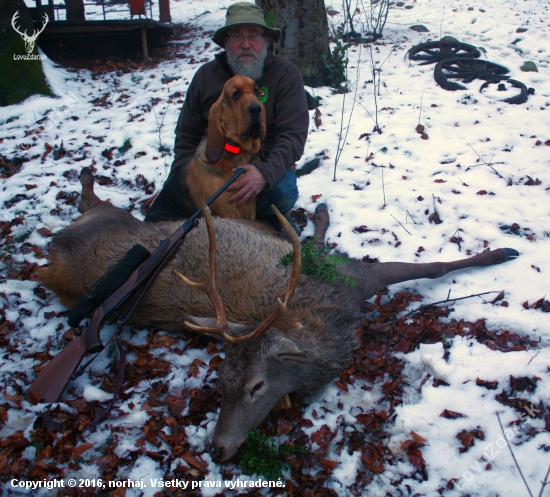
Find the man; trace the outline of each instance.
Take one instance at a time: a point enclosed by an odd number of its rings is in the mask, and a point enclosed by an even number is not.
[[[146,221],[174,220],[190,216],[197,209],[192,204],[183,178],[186,165],[193,156],[202,137],[206,133],[208,113],[211,106],[218,98],[226,81],[236,74],[245,75],[255,80],[260,90],[260,101],[264,104],[266,112],[266,134],[261,153],[261,161],[245,165],[247,172],[228,189],[234,193],[227,201],[239,205],[253,197],[257,197],[257,218],[278,227],[278,221],[269,206],[274,203],[283,215],[293,207],[298,195],[295,174],[291,167],[302,155],[308,131],[309,117],[302,78],[298,69],[291,63],[273,55],[269,48],[270,42],[279,40],[280,30],[269,27],[265,24],[262,10],[251,2],[240,2],[229,6],[226,15],[226,24],[215,32],[212,40],[226,51],[215,55],[215,60],[207,63],[198,70],[189,87],[176,129],[175,157],[170,174],[157,198],[147,214]]]

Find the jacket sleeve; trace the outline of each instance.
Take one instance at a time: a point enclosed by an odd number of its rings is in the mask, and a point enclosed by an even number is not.
[[[192,80],[188,89],[175,131],[176,136],[174,150],[175,157],[171,169],[172,172],[178,169],[189,161],[193,157],[207,126],[207,122],[202,107],[200,92],[200,82],[201,76],[199,71]]]
[[[264,161],[254,163],[266,180],[268,189],[278,182],[302,155],[307,137],[309,125],[309,116],[302,77],[298,69],[293,65],[289,65],[288,70],[275,90],[275,98],[273,104],[273,129],[268,131],[268,135],[265,144],[269,147],[267,157]]]

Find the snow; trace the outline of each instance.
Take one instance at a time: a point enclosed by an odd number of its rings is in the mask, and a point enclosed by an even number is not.
[[[371,54],[381,81],[373,88],[370,48],[360,45],[348,49],[350,93],[333,95],[329,88],[308,88],[311,94],[322,98],[320,127],[312,121],[306,148],[298,167],[317,156],[323,157],[321,168],[299,179],[298,207],[315,210],[315,195],[328,204],[331,218],[327,239],[351,256],[415,262],[452,260],[490,248],[514,247],[522,256],[506,265],[466,270],[435,280],[423,280],[393,285],[391,293],[406,289],[422,294],[426,303],[490,291],[504,291],[508,306],[489,306],[481,297],[454,302],[452,318],[473,321],[484,318],[489,329],[502,329],[540,341],[538,349],[501,353],[467,338],[455,337],[444,359],[443,343],[425,345],[401,357],[406,362],[404,403],[396,408],[389,444],[401,460],[373,479],[363,495],[411,494],[434,495],[454,477],[460,486],[443,494],[447,496],[525,495],[523,483],[504,441],[496,413],[500,415],[525,478],[537,493],[550,462],[550,454],[540,448],[550,444],[543,420],[530,417],[514,431],[509,426],[518,414],[495,400],[496,392],[476,386],[476,378],[499,382],[499,389],[510,390],[510,376],[540,377],[534,392],[520,394],[535,407],[550,402],[550,314],[522,306],[547,296],[550,243],[550,147],[544,143],[550,140],[550,13],[548,3],[531,0],[487,0],[483,2],[418,0],[409,8],[392,8],[382,39]],[[173,155],[159,152],[160,145],[172,147],[174,130],[186,88],[202,59],[211,59],[218,49],[207,36],[223,23],[228,0],[172,1],[172,19],[200,29],[185,50],[188,58],[169,60],[130,73],[94,75],[88,70],[71,71],[46,60],[42,65],[56,98],[39,96],[1,110],[0,152],[5,158],[22,157],[27,160],[18,174],[0,181],[1,222],[24,216],[24,222],[12,228],[12,235],[46,251],[49,240],[37,232],[44,227],[55,233],[78,217],[76,207],[56,200],[57,194],[81,191],[75,176],[62,174],[92,164],[113,178],[113,184],[95,187],[98,195],[123,208],[138,207],[132,212],[140,219],[139,201],[152,196],[129,186],[140,173],[158,192],[168,173]],[[0,389],[6,397],[25,390],[34,377],[34,361],[24,356],[49,348],[54,354],[60,349],[62,316],[45,320],[44,313],[64,310],[55,296],[46,301],[33,294],[36,282],[6,278],[6,272],[24,262],[45,264],[47,260],[2,244],[4,268],[0,288],[6,319],[18,324],[18,336],[9,340],[18,352],[5,355],[0,365]],[[448,92],[433,80],[433,65],[421,66],[404,58],[411,46],[447,35],[482,48],[489,60],[509,67],[511,77],[536,90],[522,106],[500,101],[518,91],[497,92],[494,84],[480,94],[478,79],[464,91]],[[367,412],[382,397],[379,383],[367,392],[356,382],[347,394],[331,383],[306,402],[303,415],[314,423],[303,431],[310,435],[324,425],[338,432],[324,458],[340,462],[325,485],[345,497],[362,467],[360,453],[335,448],[358,412]],[[103,425],[100,434],[88,435],[85,442],[105,440],[111,426],[126,425],[128,436],[118,435],[117,455],[135,449],[135,442],[149,416],[140,407],[152,381],[144,379],[126,401],[118,401],[119,416]],[[170,389],[196,388],[217,378],[201,366],[196,377],[186,375],[193,360],[211,361],[205,349],[187,349],[183,356],[157,349],[174,367],[168,378]],[[425,482],[408,477],[396,487],[391,483],[413,469],[399,447],[413,431],[428,441],[421,450],[430,478]],[[21,429],[27,436],[41,410],[23,401],[22,410],[10,409],[0,434],[3,439]],[[119,468],[118,478],[135,480],[165,477],[159,463],[142,454],[132,467]],[[215,426],[216,416],[209,416],[201,426],[185,428],[189,444],[202,453]],[[85,373],[70,387],[87,401],[110,399]],[[458,431],[480,428],[486,436],[466,452],[459,453]],[[61,143],[74,157],[40,159],[47,146]],[[101,470],[88,456],[90,450],[77,478],[101,478]],[[221,480],[220,468],[204,453],[210,480]],[[92,373],[109,367],[113,353],[102,355],[91,367]],[[136,345],[146,343],[146,332],[133,331],[122,336]],[[111,169],[101,152],[114,147],[113,159],[127,162]],[[428,374],[450,384],[436,389],[430,381],[419,387]],[[528,60],[535,62],[539,72],[521,72],[520,67]],[[439,416],[445,408],[465,415],[453,420]],[[128,490],[127,495],[154,495],[156,489]],[[408,27],[421,23],[431,31],[419,34]],[[435,206],[443,223],[428,222]],[[501,227],[518,223],[520,237]],[[35,461],[37,451],[29,446],[23,456]],[[105,95],[109,105],[101,107],[92,102]],[[373,231],[358,233],[353,229],[363,224]],[[427,141],[414,129],[424,124]],[[533,437],[524,436],[530,426],[539,432]],[[541,180],[539,185],[524,185],[529,178]],[[382,133],[373,132],[376,114]],[[454,235],[462,238],[460,245],[449,241]],[[133,148],[119,151],[127,139]],[[213,489],[203,488],[203,495],[214,495]],[[164,84],[162,77],[179,79]],[[79,153],[83,141],[91,144]],[[336,26],[340,17],[328,18]],[[13,203],[17,194],[27,197]]]

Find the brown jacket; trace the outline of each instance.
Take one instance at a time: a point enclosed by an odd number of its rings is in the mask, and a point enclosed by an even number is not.
[[[261,95],[264,91],[267,98],[263,101],[266,112],[266,135],[261,152],[262,162],[254,163],[267,181],[267,189],[271,188],[302,155],[308,131],[309,117],[302,78],[298,68],[291,63],[269,53],[265,61],[263,77],[257,82]],[[188,89],[176,129],[175,156],[171,173],[187,163],[193,156],[203,135],[206,134],[208,113],[211,106],[218,98],[226,81],[234,75],[226,61],[225,52],[221,52],[211,61],[203,65],[196,73]]]

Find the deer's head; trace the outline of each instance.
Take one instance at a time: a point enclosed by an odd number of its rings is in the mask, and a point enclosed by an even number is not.
[[[208,274],[204,283],[196,283],[177,273],[187,284],[203,291],[208,295],[216,310],[216,318],[188,316],[187,327],[199,332],[220,335],[224,340],[226,357],[219,370],[219,377],[223,398],[220,416],[213,435],[211,452],[215,461],[224,461],[232,457],[243,442],[248,431],[257,427],[282,397],[293,390],[300,363],[304,360],[304,354],[292,338],[293,332],[300,329],[302,325],[285,312],[298,280],[301,261],[301,247],[297,236],[284,217],[273,207],[275,212],[292,241],[294,252],[294,262],[292,274],[283,299],[277,299],[275,309],[262,323],[252,326],[232,323],[227,321],[221,299],[215,286],[215,237],[209,209],[204,204],[203,209],[207,223],[210,244]]]

